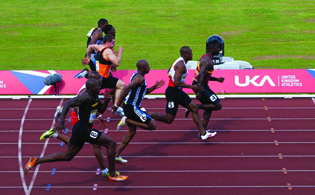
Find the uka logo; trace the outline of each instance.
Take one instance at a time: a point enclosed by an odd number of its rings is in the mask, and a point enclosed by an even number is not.
[[[244,83],[240,83],[240,80],[239,76],[235,76],[235,84],[240,87],[245,87],[250,85],[251,84],[257,87],[261,87],[262,86],[267,82],[272,86],[274,87],[276,86],[272,80],[269,76],[263,76],[260,82],[259,82],[256,80],[262,76],[258,75],[257,75],[251,78],[249,77],[251,76],[246,75],[245,77],[245,81]]]

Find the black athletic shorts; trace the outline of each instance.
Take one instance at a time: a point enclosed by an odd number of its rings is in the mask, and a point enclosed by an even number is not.
[[[220,103],[220,101],[218,97],[209,87],[207,83],[204,82],[203,81],[202,86],[204,89],[202,93],[201,94],[201,99],[199,101],[203,104],[216,104]],[[193,81],[192,85],[197,85],[197,81]]]
[[[149,115],[145,112],[141,110],[140,109],[139,107],[132,105],[124,103],[123,106],[123,110],[125,114],[126,117],[134,121],[141,123],[149,124],[152,119],[150,115]]]
[[[110,75],[108,78],[102,78],[101,89],[109,88],[112,89],[112,88],[116,89],[116,85],[119,79],[114,77]]]
[[[85,142],[91,143],[92,144],[96,144],[102,133],[95,129],[87,127],[87,125],[82,123],[80,120],[74,125],[74,126],[72,130],[72,135],[69,141],[71,144],[77,147],[81,148],[83,147]]]
[[[184,107],[187,108],[188,106],[191,102],[192,101],[190,97],[184,92],[180,89],[173,87],[168,86],[165,93],[166,98],[167,102],[166,107],[166,113],[169,114],[173,115],[175,116],[178,110],[178,106],[179,104]]]

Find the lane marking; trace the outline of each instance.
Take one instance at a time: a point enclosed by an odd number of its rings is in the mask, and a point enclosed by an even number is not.
[[[288,189],[288,190],[292,190],[292,187],[290,183],[287,183]]]
[[[161,158],[159,159],[168,158],[279,158],[279,155],[226,155],[218,156],[220,155],[206,156],[186,156],[181,155],[177,156],[125,156],[123,157],[130,158]],[[282,157],[291,158],[315,158],[315,155],[282,155]],[[77,156],[74,158],[86,159],[95,158],[95,156]],[[0,156],[0,158],[5,159],[17,159],[17,156]],[[29,156],[22,157],[25,158],[29,159]]]
[[[274,128],[271,128],[271,132],[274,133],[275,133],[275,132]]]
[[[174,129],[158,130],[154,131],[142,130],[140,129],[136,131],[139,132],[143,133],[143,132],[152,134],[153,133],[158,133],[171,132],[175,133],[180,132],[199,132],[199,130],[193,130],[189,129],[185,130],[186,129],[178,130]],[[263,129],[259,130],[255,129],[242,130],[241,128],[240,130],[234,129],[227,129],[223,130],[219,129],[211,129],[211,131],[222,132],[264,132],[275,131],[274,128],[269,129],[271,130]],[[305,132],[314,132],[315,130],[315,129],[284,129],[280,130],[276,130],[279,132],[294,132],[298,133],[302,131]],[[23,133],[34,133],[46,131],[47,130],[24,130]],[[19,132],[19,130],[1,130],[0,133],[15,133]],[[119,133],[120,132],[128,132],[128,130],[121,130],[118,132],[117,131],[118,130],[108,130],[114,132],[115,132]],[[68,132],[72,132],[72,130],[68,130]]]
[[[24,170],[23,168],[24,166],[22,164],[22,139],[23,129],[25,118],[27,114],[29,108],[32,101],[32,99],[29,99],[26,107],[24,111],[24,113],[22,117],[20,126],[18,142],[18,154],[19,170],[22,184],[25,194],[28,195],[28,189],[25,180]]]
[[[282,154],[280,153],[278,153],[278,156],[281,161],[283,158]]]
[[[238,109],[255,110],[261,110],[266,108],[264,107],[225,107],[220,110],[233,110]],[[269,107],[265,106],[269,109],[274,109],[276,110],[281,109],[279,110],[286,109],[295,109],[299,110],[304,109],[315,109],[315,107],[314,106],[308,107]],[[31,108],[28,110],[54,110],[57,108],[46,107],[48,108]],[[0,110],[24,110],[24,108],[0,108]],[[149,107],[145,107],[150,110],[152,109],[157,110],[165,110],[164,106],[162,109],[161,107],[159,108],[154,107],[154,108]],[[185,108],[180,108],[177,110],[185,110]],[[314,100],[314,105],[315,103],[315,98],[313,98]]]
[[[232,186],[204,186],[206,185],[200,186],[186,186],[188,185],[182,186],[125,186],[121,185],[113,186],[114,185],[108,186],[97,186],[97,188],[102,189],[172,189],[181,188],[185,189],[190,188],[196,189],[209,188],[290,188],[315,188],[315,185],[292,185],[288,182],[287,185],[270,185],[242,186],[236,186],[238,185]],[[91,189],[91,186],[85,186],[79,185],[81,186],[50,186],[51,189]],[[0,186],[0,189],[17,189],[22,188],[19,186]],[[36,188],[40,189],[44,189],[48,186],[36,186]]]
[[[268,115],[267,119],[270,123],[271,119]]]
[[[232,121],[243,121],[247,120],[256,121],[266,120],[266,118],[247,118],[237,117],[234,117],[230,118],[211,118],[211,120],[218,121],[227,121],[225,120]],[[307,120],[315,120],[315,118],[309,118],[303,117],[301,118],[273,118],[272,120]],[[189,118],[175,118],[174,121],[190,121],[193,119]],[[52,119],[25,119],[28,121],[49,121]],[[19,121],[22,119],[0,119],[0,121]],[[118,118],[111,118],[111,120],[115,121],[119,121],[122,119]],[[163,122],[158,122],[161,123]]]
[[[195,173],[193,172],[200,173],[271,173],[280,172],[286,174],[289,172],[297,172],[295,173],[304,172],[315,172],[315,170],[288,170],[285,168],[280,169],[282,170],[116,170],[118,171],[132,173]],[[93,173],[96,171],[55,171],[61,174],[64,173]],[[0,171],[0,173],[18,173],[18,171]],[[52,171],[38,171],[41,173],[49,173]]]
[[[268,111],[268,107],[266,106],[264,106],[265,111]]]
[[[98,184],[94,184],[93,189],[93,190],[97,190],[97,188]]]
[[[37,165],[33,175],[32,179],[28,188],[28,194],[30,194],[37,176],[40,166],[41,165]],[[46,139],[41,153],[40,156],[41,157],[43,157],[45,153],[49,140],[50,139]],[[54,127],[55,123],[55,121],[53,117],[53,121],[50,128]],[[63,99],[61,99],[59,105],[60,106],[62,105],[63,101]]]
[[[279,144],[277,140],[274,140],[275,145],[278,146]]]
[[[161,140],[162,141],[150,142],[130,142],[129,145],[215,145],[219,144],[224,145],[224,144],[229,145],[233,145],[246,144],[244,145],[251,144],[270,144],[274,145],[275,143],[275,141],[271,142],[200,142],[202,141],[194,142],[165,142]],[[315,141],[307,142],[287,142],[283,141],[285,142],[278,142],[278,144],[315,144]],[[31,142],[27,143],[23,143],[23,145],[43,145],[43,143],[37,142]],[[0,145],[14,145],[19,143],[15,143],[9,142],[7,143],[0,143]],[[59,143],[53,142],[55,143],[49,143],[52,145],[60,145],[60,143]],[[88,145],[90,143],[85,143],[85,145]],[[120,141],[122,140],[117,140],[117,142]]]

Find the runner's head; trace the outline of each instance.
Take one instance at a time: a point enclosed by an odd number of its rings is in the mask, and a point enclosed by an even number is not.
[[[105,35],[110,34],[114,36],[115,38],[116,33],[115,28],[111,25],[106,25],[104,29],[104,31]]]
[[[98,80],[101,85],[102,80],[99,73],[96,71],[91,71],[90,73],[89,71],[87,78],[90,79],[94,79]]]
[[[92,95],[94,95],[99,94],[100,90],[100,84],[98,80],[91,78],[87,80],[86,83],[86,90],[92,93]]]
[[[115,37],[113,35],[109,34],[108,34],[106,35],[105,35],[102,42],[107,46],[105,47],[114,48],[115,44]]]
[[[104,27],[105,29],[106,25],[108,25],[108,21],[106,19],[102,18],[98,21],[98,28],[101,28],[104,33]]]
[[[144,74],[148,74],[150,70],[150,68],[149,64],[146,60],[142,59],[138,61],[136,65],[139,72],[143,73]]]
[[[193,59],[192,56],[193,56],[191,48],[187,46],[183,46],[180,50],[181,57],[183,57],[186,62]]]

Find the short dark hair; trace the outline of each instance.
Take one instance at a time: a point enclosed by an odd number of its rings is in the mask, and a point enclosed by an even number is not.
[[[113,35],[109,34],[105,35],[102,41],[104,45],[106,42],[111,42],[115,39]]]
[[[191,50],[191,48],[187,46],[183,46],[182,48],[181,46],[180,53],[181,55],[185,55],[184,54]]]
[[[219,48],[220,46],[220,45],[218,41],[214,40],[212,41],[210,41],[206,43],[206,50],[209,50],[213,48],[214,48],[217,44]]]
[[[111,25],[106,25],[104,28],[104,33],[107,34],[108,34],[108,32],[112,30],[113,26]]]
[[[98,26],[106,24],[108,24],[108,21],[106,19],[102,18],[98,21]]]

